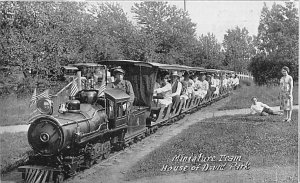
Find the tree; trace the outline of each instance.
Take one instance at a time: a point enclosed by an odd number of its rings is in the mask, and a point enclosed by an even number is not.
[[[225,51],[225,57],[224,64],[229,70],[233,70],[239,72],[243,72],[247,71],[248,66],[250,62],[250,60],[255,54],[255,48],[253,42],[253,37],[252,37],[248,35],[249,33],[247,29],[245,28],[239,29],[241,28],[237,27],[234,29],[229,29],[224,36],[223,46]]]
[[[257,35],[258,43],[258,48],[260,52],[264,52],[266,55],[277,54],[279,57],[284,58],[294,59],[298,60],[298,54],[299,46],[298,41],[299,39],[298,20],[299,22],[298,11],[296,8],[294,3],[290,2],[286,2],[284,6],[274,3],[271,10],[269,10],[265,3],[261,13],[260,22],[258,29],[258,37]]]
[[[198,66],[208,68],[216,68],[214,69],[220,68],[221,70],[223,59],[224,61],[224,56],[221,49],[221,44],[219,43],[218,42],[214,34],[208,33],[207,35],[203,35],[203,34],[198,38],[197,45],[197,50],[195,50],[196,55],[197,53],[197,58],[194,59],[194,66]]]
[[[280,71],[283,66],[287,66],[290,68],[291,74],[294,80],[298,80],[298,69],[299,65],[298,61],[299,55],[299,38],[298,21],[299,23],[298,11],[294,3],[290,2],[286,2],[285,5],[282,5],[274,3],[270,11],[265,3],[261,12],[260,23],[258,29],[258,35],[256,39],[256,45],[258,49],[258,53],[255,58],[253,58],[252,62],[249,68],[253,74],[255,80],[259,82],[259,84],[264,84],[273,81],[278,82],[281,76]],[[261,73],[264,73],[265,77],[266,78],[262,78]]]
[[[65,3],[43,2],[3,2],[1,5],[2,14],[9,14],[12,16],[4,16],[5,18],[2,22],[2,34],[1,45],[3,49],[2,56],[6,57],[5,64],[8,65],[17,65],[21,66],[23,70],[28,69],[36,70],[40,73],[44,71],[58,70],[59,67],[64,60],[68,59],[68,55],[72,53],[75,49],[76,40],[73,36],[78,24],[78,18],[80,21],[80,10],[82,10],[82,5],[79,3],[73,3],[69,2]]]
[[[155,56],[150,58],[156,58],[156,62],[169,63],[190,64],[186,62],[191,60],[185,57],[190,54],[185,53],[192,46],[190,45],[195,39],[195,28],[196,24],[192,23],[187,13],[180,9],[176,8],[176,6],[171,6],[166,2],[158,2],[146,1],[148,2],[137,3],[136,2],[132,8],[132,12],[136,14],[135,18],[136,18],[141,30],[144,34],[153,38],[154,39],[152,43],[156,44],[155,49]]]

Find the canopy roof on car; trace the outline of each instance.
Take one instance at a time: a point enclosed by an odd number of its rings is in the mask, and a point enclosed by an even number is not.
[[[147,62],[128,60],[105,60],[107,61],[102,61],[98,62],[99,64],[110,65],[120,65],[118,66],[127,65],[131,65],[145,67],[162,69],[163,70],[175,70],[182,71],[180,70],[191,71],[203,71],[206,69],[202,67],[191,67],[183,65],[173,64],[174,65],[168,64],[159,63],[153,62]]]
[[[63,66],[61,67],[67,70],[78,70],[78,68],[73,66]]]
[[[76,64],[72,64],[72,66],[80,66],[93,67],[97,67],[102,66],[102,65],[95,63],[74,63]]]

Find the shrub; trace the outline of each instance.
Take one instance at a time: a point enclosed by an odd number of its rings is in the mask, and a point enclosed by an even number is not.
[[[255,83],[259,85],[278,85],[279,83],[280,78],[282,77],[281,72],[282,67],[287,66],[290,70],[290,74],[296,82],[298,79],[298,62],[295,61],[290,59],[277,57],[273,56],[274,57],[268,57],[261,55],[254,57],[251,62],[248,69],[252,74],[254,78]]]
[[[253,82],[254,81],[248,80],[240,80],[240,85],[243,86],[251,86]]]

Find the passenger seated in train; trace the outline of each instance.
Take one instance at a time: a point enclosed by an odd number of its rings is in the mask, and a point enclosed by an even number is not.
[[[222,93],[227,90],[227,86],[228,82],[226,76],[226,74],[222,74],[224,75],[221,75],[222,80],[221,81],[221,86],[222,90],[220,92]]]
[[[210,97],[213,93],[215,91],[215,87],[212,87],[212,82],[211,78],[212,76],[208,74],[206,77],[206,81],[207,81],[209,85],[208,84],[209,88],[207,92],[207,96]]]
[[[209,82],[209,86],[211,93],[211,94],[215,94],[216,88],[216,82],[214,76],[214,74],[210,75],[209,75],[208,79],[209,77],[209,81],[207,82]]]
[[[228,87],[231,88],[232,88],[233,83],[233,79],[232,75],[229,75],[228,78]]]
[[[228,81],[226,77],[226,74],[223,74],[222,77],[222,87],[227,88],[228,84]]]
[[[195,95],[201,98],[202,100],[205,97],[209,89],[209,83],[205,80],[206,76],[204,74],[200,76],[200,82],[198,79],[197,86],[197,91],[195,91]]]
[[[177,105],[180,101],[180,96],[182,89],[182,83],[179,81],[180,77],[180,76],[177,71],[173,71],[171,81],[172,89],[172,93],[171,95],[172,99],[173,107],[177,106]]]
[[[188,80],[188,86],[187,90],[189,98],[193,97],[194,95],[194,81],[192,80],[190,75],[188,73],[188,78],[187,76]],[[187,80],[186,78],[185,80]]]
[[[169,82],[169,75],[165,75],[162,80],[162,82],[161,87],[154,90],[154,95],[159,96],[159,95],[164,99],[154,99],[157,100],[158,104],[160,104],[164,106],[167,106],[172,103],[172,86]]]
[[[101,83],[102,81],[103,76],[104,78],[104,73],[102,72],[100,68],[96,68],[96,69],[93,75],[95,84]]]
[[[108,87],[120,89],[126,93],[130,96],[130,98],[127,104],[127,107],[130,109],[132,107],[134,100],[135,97],[132,85],[130,81],[126,80],[124,80],[124,76],[125,72],[121,67],[118,67],[113,70],[113,72],[115,77],[115,81],[111,83]]]
[[[236,90],[239,85],[239,79],[237,75],[236,73],[233,79],[233,89]]]
[[[198,91],[200,87],[200,82],[198,78],[198,75],[196,74],[193,75],[194,89],[194,95],[197,97],[199,97],[199,91]]]
[[[218,74],[216,74],[214,79],[215,83],[216,89],[214,93],[214,94],[219,95],[220,91],[221,84],[220,79]]]
[[[186,100],[190,98],[194,95],[194,84],[193,80],[192,80],[188,77],[190,76],[188,72],[185,72],[183,76],[184,76],[184,78],[182,82],[181,80],[182,86],[181,98],[184,98]]]

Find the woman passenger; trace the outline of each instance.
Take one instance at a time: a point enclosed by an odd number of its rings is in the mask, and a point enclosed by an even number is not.
[[[160,95],[164,98],[162,99],[158,99],[158,103],[164,106],[167,106],[172,103],[172,87],[168,80],[169,80],[169,75],[167,75],[163,77],[162,82],[161,88],[158,88],[154,90],[154,94],[159,95]]]
[[[214,94],[219,95],[221,84],[220,78],[218,74],[216,74],[214,81],[215,79],[215,85],[216,89],[214,93]]]
[[[180,82],[182,82],[183,90],[182,94],[181,92],[181,97],[185,99],[186,101],[187,99],[192,97],[194,91],[193,86],[194,88],[194,84],[193,79],[192,81],[189,77],[189,73],[187,72],[185,72],[184,76],[184,80]]]

